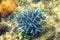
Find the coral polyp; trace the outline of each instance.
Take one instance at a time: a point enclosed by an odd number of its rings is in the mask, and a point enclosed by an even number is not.
[[[28,8],[26,9],[25,9],[21,12],[17,12],[14,16],[15,20],[16,18],[17,20],[18,27],[17,30],[25,33],[29,35],[33,35],[32,36],[36,35],[41,32],[42,32],[43,28],[42,27],[41,19],[43,23],[45,21],[45,17],[42,11],[40,11],[42,10],[38,8],[36,9],[32,9]]]

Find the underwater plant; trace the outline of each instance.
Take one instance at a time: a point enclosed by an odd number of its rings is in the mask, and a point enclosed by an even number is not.
[[[24,9],[24,10],[20,12],[16,12],[16,14],[14,16],[15,20],[16,19],[18,20],[14,23],[17,25],[18,24],[17,30],[27,34],[31,36],[34,36],[41,32],[42,32],[43,28],[42,26],[42,22],[46,21],[45,20],[45,17],[41,9],[37,8],[38,9],[34,9],[26,8],[28,9]]]

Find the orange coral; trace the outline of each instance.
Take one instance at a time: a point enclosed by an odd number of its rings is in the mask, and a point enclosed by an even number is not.
[[[0,13],[2,17],[4,17],[8,15],[8,14],[12,14],[11,13],[17,6],[17,2],[16,4],[15,0],[2,0],[2,1],[0,5]]]

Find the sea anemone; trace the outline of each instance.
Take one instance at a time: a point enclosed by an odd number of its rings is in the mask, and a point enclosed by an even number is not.
[[[42,24],[43,23],[40,23],[45,21],[45,17],[42,11],[40,11],[42,10],[38,8],[36,9],[32,9],[28,8],[26,9],[22,10],[24,11],[18,12],[14,15],[14,19],[18,19],[17,20],[15,23],[17,25],[18,23],[18,27],[17,30],[27,34],[32,36],[37,35],[37,34],[42,32],[43,29]]]

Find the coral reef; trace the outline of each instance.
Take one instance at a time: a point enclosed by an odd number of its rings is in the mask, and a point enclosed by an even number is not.
[[[60,40],[60,0],[0,0],[0,40]],[[31,8],[26,8],[29,7]],[[17,6],[18,4],[18,8]],[[46,19],[46,23],[45,21]]]

